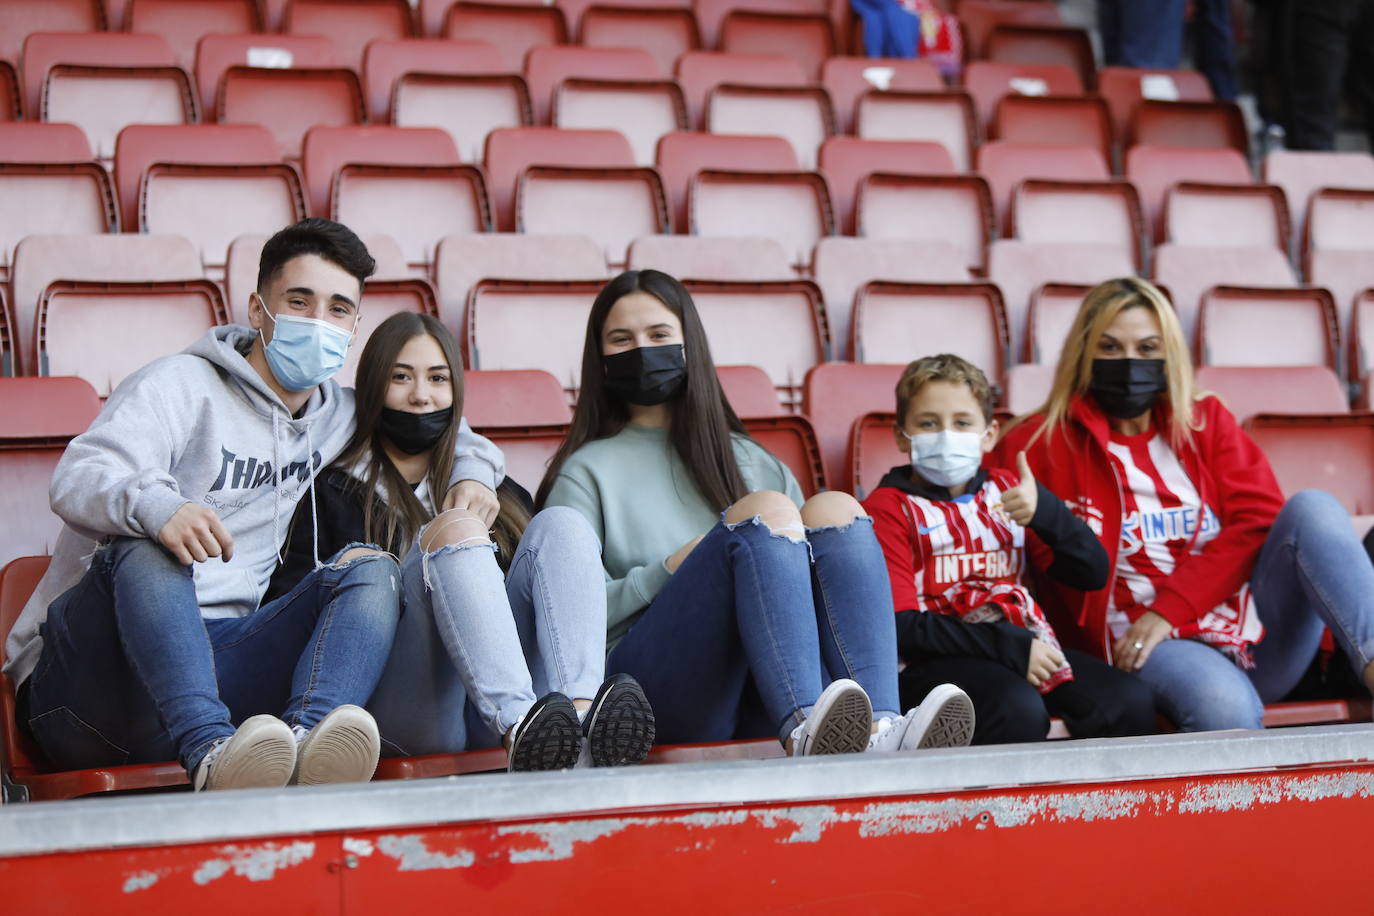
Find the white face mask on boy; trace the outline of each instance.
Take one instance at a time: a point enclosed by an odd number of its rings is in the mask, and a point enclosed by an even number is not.
[[[961,485],[973,478],[982,463],[982,433],[943,430],[939,432],[929,432],[909,435],[911,465],[922,478],[933,484],[947,488]]]

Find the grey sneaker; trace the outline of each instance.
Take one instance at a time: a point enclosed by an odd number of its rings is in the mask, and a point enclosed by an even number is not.
[[[868,744],[872,722],[872,712],[870,700],[860,685],[849,679],[840,679],[831,683],[818,698],[806,720],[792,732],[792,756],[803,756],[862,752]]]
[[[296,742],[291,730],[283,721],[271,715],[258,715],[245,720],[231,736],[217,740],[197,765],[192,778],[194,791],[242,788],[266,788],[286,786],[296,761]]]
[[[313,785],[369,781],[376,769],[380,753],[380,738],[375,720],[367,711],[354,705],[344,705],[334,709],[307,732],[297,726],[298,751],[296,772],[292,784]]]
[[[971,743],[975,724],[975,711],[971,700],[963,690],[952,684],[945,683],[934,687],[916,708],[908,712],[904,719],[909,721],[898,749],[903,750],[966,746]]]

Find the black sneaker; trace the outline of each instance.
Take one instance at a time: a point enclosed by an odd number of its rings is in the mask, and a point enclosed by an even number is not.
[[[655,720],[653,712],[639,683],[631,675],[620,673],[610,677],[602,684],[584,718],[583,727],[593,766],[620,766],[639,763],[648,755],[655,738]]]
[[[581,751],[582,735],[576,708],[563,693],[552,692],[539,699],[514,728],[508,750],[508,772],[523,772],[571,768],[576,762]]]

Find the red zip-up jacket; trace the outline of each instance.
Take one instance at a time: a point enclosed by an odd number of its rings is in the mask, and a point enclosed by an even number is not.
[[[1284,500],[1267,459],[1218,398],[1208,395],[1195,404],[1194,417],[1201,427],[1193,432],[1192,445],[1184,444],[1177,457],[1197,488],[1203,504],[1213,507],[1221,521],[1221,532],[1198,553],[1180,557],[1173,573],[1160,585],[1152,608],[1179,628],[1192,623],[1236,592],[1251,576],[1265,538]],[[1035,578],[1036,593],[1062,642],[1110,660],[1111,637],[1106,622],[1109,598],[1115,583],[1123,512],[1122,487],[1108,453],[1109,419],[1090,397],[1080,396],[1072,402],[1068,419],[1061,430],[1041,436],[1028,448],[1028,444],[1045,419],[1037,414],[1005,433],[988,462],[995,466],[1014,467],[1017,453],[1024,450],[1036,480],[1058,495],[1100,538],[1110,558],[1112,574],[1106,588],[1088,592],[1075,590],[1040,575]],[[1154,428],[1167,437],[1172,412],[1162,400],[1153,413]]]

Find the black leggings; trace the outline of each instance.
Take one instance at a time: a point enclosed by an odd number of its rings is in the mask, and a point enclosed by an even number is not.
[[[1065,653],[1076,678],[1043,695],[1022,676],[998,662],[973,657],[945,657],[924,661],[903,671],[898,678],[903,709],[917,705],[929,690],[941,683],[952,683],[963,689],[974,702],[976,717],[973,744],[997,744],[1044,740],[1052,717],[1062,718],[1072,736],[1079,738],[1152,734],[1156,729],[1152,691],[1142,680],[1081,651],[1069,649]]]

